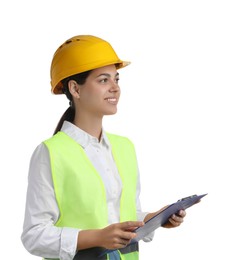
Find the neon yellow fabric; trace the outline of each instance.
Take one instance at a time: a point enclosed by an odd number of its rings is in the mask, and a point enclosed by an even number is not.
[[[120,256],[121,260],[138,260],[139,258],[139,253],[137,252],[132,252],[130,253],[121,255],[123,254],[120,254]]]
[[[64,227],[72,227],[82,229],[91,229],[102,228],[108,225],[108,218],[105,187],[100,176],[86,155],[82,147],[66,134],[62,132],[58,133],[44,142],[49,151],[53,182],[57,201],[60,212],[60,217],[55,226]],[[106,134],[111,144],[113,156],[115,161],[122,181],[123,189],[121,197],[120,216],[120,221],[136,220],[136,196],[137,174],[137,165],[135,152],[133,144],[127,138],[110,134]],[[138,257],[133,258],[137,253],[135,252],[120,256],[123,259],[136,260]]]

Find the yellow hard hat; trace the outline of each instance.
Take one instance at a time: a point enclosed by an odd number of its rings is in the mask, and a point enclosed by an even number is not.
[[[90,35],[80,35],[70,38],[58,48],[55,53],[51,65],[51,79],[52,93],[57,94],[62,94],[62,85],[61,80],[73,75],[112,64],[116,65],[117,69],[122,68],[130,64],[130,62],[120,60],[111,45],[106,41],[100,38]]]

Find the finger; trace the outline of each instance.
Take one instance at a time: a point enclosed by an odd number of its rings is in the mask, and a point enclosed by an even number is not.
[[[126,240],[131,240],[137,236],[138,235],[134,232],[125,231],[122,233],[121,234],[120,238]]]
[[[138,228],[136,227],[130,227],[125,230],[128,231],[132,232]]]
[[[118,238],[117,238],[115,242],[115,248],[122,248],[127,246],[131,241],[130,239]]]
[[[187,216],[186,215],[186,211],[184,210],[180,210],[176,215],[183,217]]]
[[[173,219],[174,218],[171,218],[168,220],[171,225],[175,227],[176,227],[180,226],[181,222],[178,222]]]
[[[174,214],[173,214],[169,220],[170,222],[171,223],[177,226],[181,224],[183,221],[183,217],[178,216]]]
[[[128,239],[122,239],[121,238],[120,243],[122,246],[127,246],[130,242],[132,240]]]
[[[144,225],[144,222],[142,221],[128,221],[120,223],[122,229],[127,230],[134,228],[134,229],[138,227],[140,227]]]

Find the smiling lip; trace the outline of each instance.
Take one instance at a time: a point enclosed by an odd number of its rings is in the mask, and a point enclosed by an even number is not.
[[[104,99],[109,102],[107,103],[113,104],[117,104],[118,101],[117,98],[113,97],[112,98],[108,98]]]

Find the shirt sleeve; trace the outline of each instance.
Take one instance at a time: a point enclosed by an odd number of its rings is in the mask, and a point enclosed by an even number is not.
[[[24,223],[23,226],[23,231],[21,237],[22,242],[24,246],[31,254],[46,258],[58,258],[62,260],[72,260],[76,252],[77,243],[77,239],[79,231],[78,229],[57,227],[54,225],[57,221],[59,217],[59,211],[55,196],[52,179],[49,156],[48,150],[44,144],[40,144],[35,150],[31,158],[30,162],[28,178],[28,184],[26,202]]]
[[[137,169],[138,173],[137,187],[136,194],[136,201],[137,215],[137,219],[138,221],[142,221],[144,220],[146,216],[149,212],[143,212],[141,208],[140,195],[141,189],[140,176],[139,169]],[[144,242],[150,242],[152,241],[154,236],[154,232],[153,232],[151,233],[150,233],[145,237],[143,239]]]

